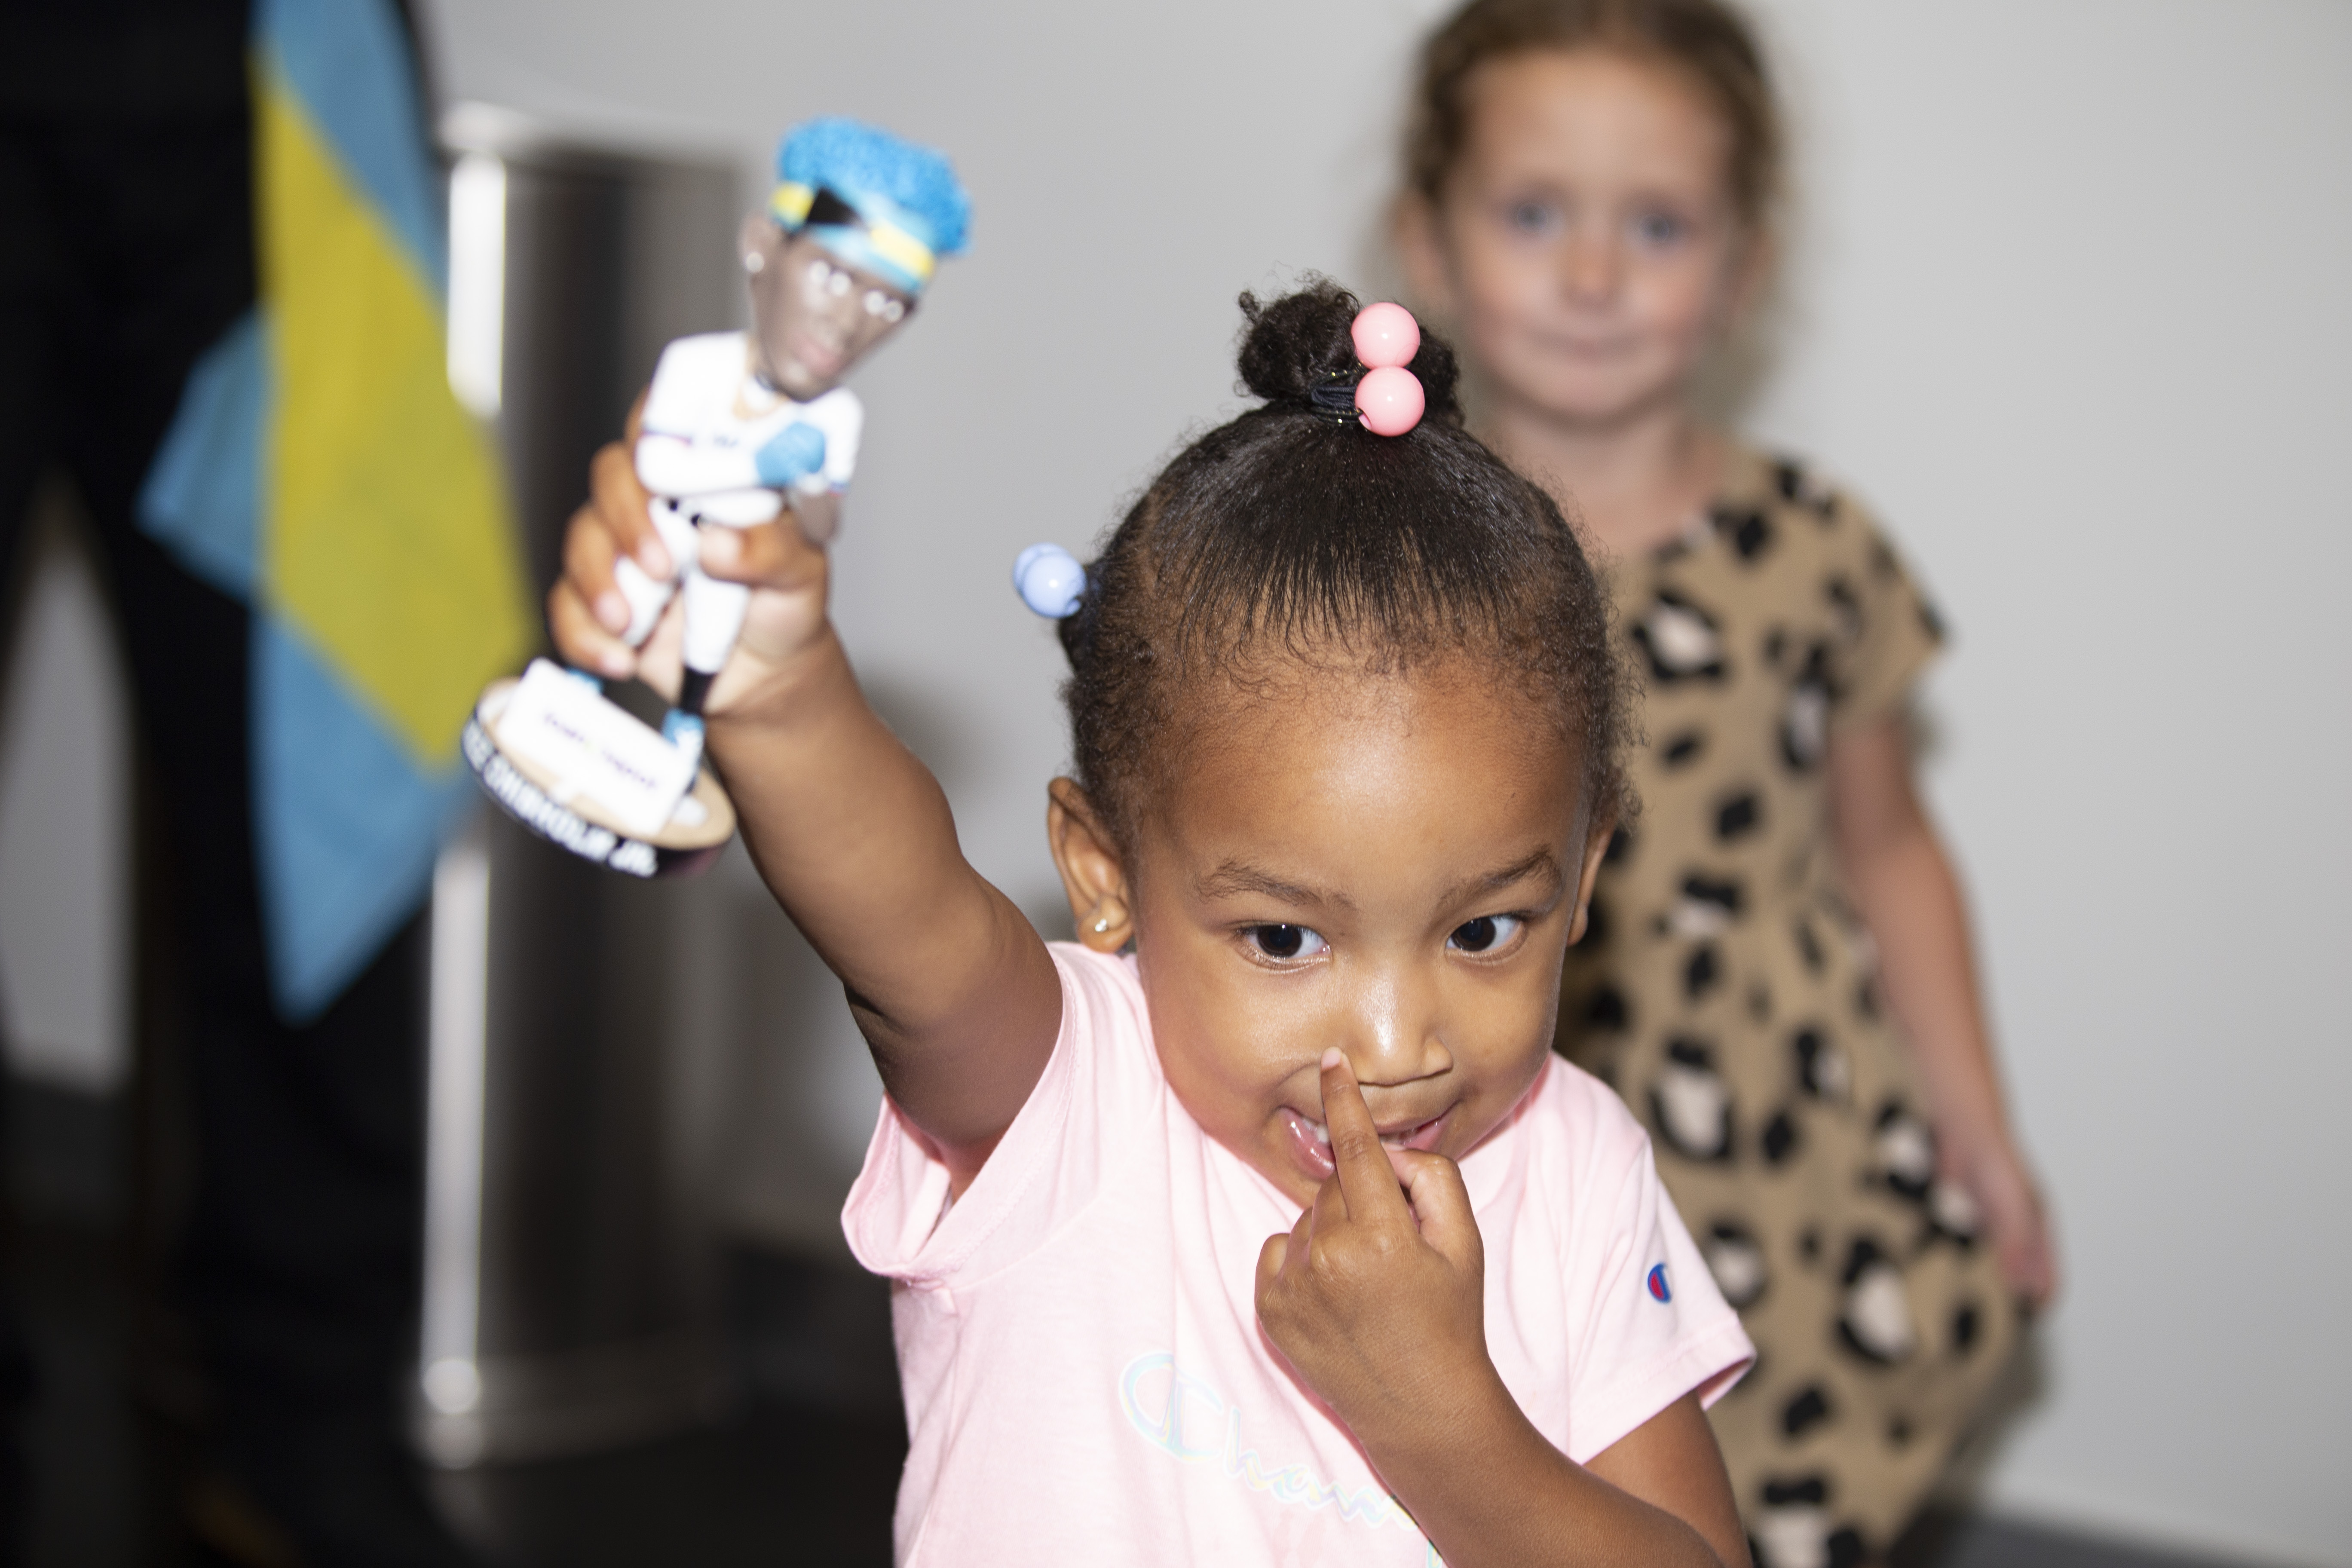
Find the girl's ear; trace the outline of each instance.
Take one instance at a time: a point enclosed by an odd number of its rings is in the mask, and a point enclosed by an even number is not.
[[[1616,819],[1613,811],[1597,819],[1589,837],[1576,895],[1576,902],[1568,937],[1569,946],[1581,941],[1589,926],[1590,904],[1599,872],[1612,845],[1616,830]]]
[[[1439,214],[1427,198],[1413,191],[1398,197],[1391,217],[1392,237],[1410,287],[1429,313],[1444,321],[1455,316],[1456,295]]]
[[[1066,887],[1079,942],[1093,951],[1116,953],[1134,936],[1133,904],[1121,858],[1088,798],[1076,781],[1062,776],[1049,785],[1048,834],[1050,849]]]

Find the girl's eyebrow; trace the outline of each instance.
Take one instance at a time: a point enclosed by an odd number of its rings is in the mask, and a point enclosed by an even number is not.
[[[1254,894],[1294,905],[1318,905],[1354,910],[1354,900],[1343,893],[1324,891],[1284,880],[1255,866],[1229,858],[1196,882],[1197,895],[1211,900]],[[1519,860],[1492,871],[1463,880],[1448,889],[1441,903],[1448,906],[1535,878],[1539,879],[1547,896],[1565,885],[1558,858],[1549,847],[1539,847]]]
[[[1499,890],[1533,877],[1540,879],[1547,893],[1558,891],[1565,883],[1558,858],[1549,847],[1540,847],[1517,861],[1481,876],[1466,879],[1449,890],[1442,903],[1449,906],[1476,895]]]
[[[1202,899],[1220,899],[1246,894],[1265,896],[1288,904],[1333,906],[1353,910],[1353,900],[1342,893],[1328,893],[1284,880],[1246,863],[1229,859],[1201,878],[1196,884],[1196,891]]]

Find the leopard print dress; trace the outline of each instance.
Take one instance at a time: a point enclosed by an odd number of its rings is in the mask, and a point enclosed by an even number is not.
[[[1643,679],[1646,743],[1632,764],[1642,813],[1612,847],[1595,895],[1590,936],[1569,954],[1559,1046],[1614,1086],[1652,1131],[1662,1177],[1759,1351],[1759,1363],[1713,1415],[1760,1568],[1841,1568],[1883,1552],[1924,1501],[2012,1347],[2018,1322],[1966,1194],[1936,1180],[1935,1145],[1914,1064],[1879,996],[1869,938],[1840,895],[1829,855],[1824,755],[1836,733],[1896,714],[1941,637],[1935,616],[1867,516],[1794,465],[1741,452],[1706,518],[1663,552],[1620,563],[1609,574],[1621,632]]]

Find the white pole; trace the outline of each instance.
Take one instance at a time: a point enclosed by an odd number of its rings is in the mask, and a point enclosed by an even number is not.
[[[432,906],[425,1220],[420,1358],[422,1393],[434,1415],[425,1439],[435,1459],[448,1466],[468,1464],[479,1451],[481,1431],[474,1415],[482,1394],[477,1357],[479,1293],[490,870],[480,825],[445,847],[436,866]]]

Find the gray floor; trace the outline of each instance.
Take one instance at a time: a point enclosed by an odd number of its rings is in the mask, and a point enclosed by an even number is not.
[[[748,1248],[730,1258],[729,1302],[740,1402],[725,1426],[626,1451],[438,1478],[433,1493],[454,1527],[496,1568],[634,1568],[650,1562],[690,1562],[703,1568],[887,1564],[889,1508],[904,1448],[888,1343],[887,1293],[878,1280]],[[122,1350],[128,1313],[120,1243],[121,1140],[116,1108],[80,1097],[17,1086],[8,1096],[9,1190],[19,1219],[11,1267],[37,1363],[42,1394],[28,1436],[37,1480],[31,1568],[126,1568],[159,1558],[142,1540],[157,1506],[148,1495],[144,1428],[124,1384]],[[1927,1520],[1896,1554],[1900,1568],[2228,1568],[1964,1515]]]
[[[2045,1530],[1979,1516],[1925,1520],[1898,1551],[1894,1568],[2236,1568],[2213,1559],[2159,1553],[2084,1536]]]

